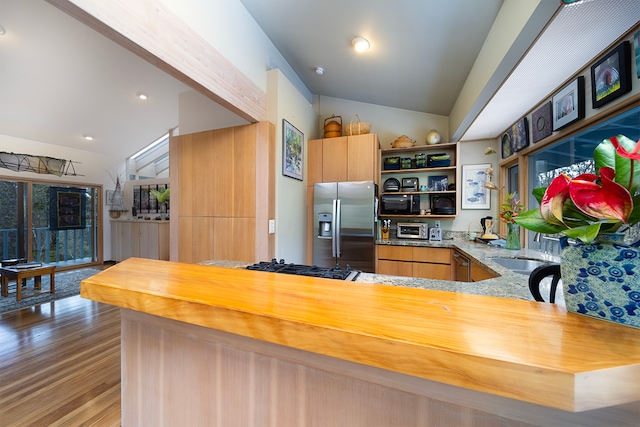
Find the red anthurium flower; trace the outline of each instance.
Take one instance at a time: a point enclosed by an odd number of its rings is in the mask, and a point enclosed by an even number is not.
[[[617,137],[611,137],[610,140],[616,150],[617,154],[623,157],[634,160],[640,161],[640,139],[634,148],[630,153],[620,144]]]
[[[602,186],[595,183],[594,175],[590,174],[584,174],[570,181],[568,185],[570,196],[577,208],[586,214],[601,219],[612,219],[621,221],[627,223],[633,209],[633,203],[631,195],[627,189],[614,181],[615,176],[615,172],[612,168],[606,167],[600,168],[600,175]]]
[[[540,204],[540,212],[543,219],[549,223],[559,225],[563,224],[562,217],[562,211],[564,203],[569,196],[569,184],[570,178],[563,174],[553,180],[545,192]]]

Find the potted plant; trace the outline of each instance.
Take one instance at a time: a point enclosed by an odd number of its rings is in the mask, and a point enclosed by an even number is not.
[[[512,249],[516,250],[521,249],[519,231],[519,226],[516,222],[516,218],[522,211],[524,207],[522,203],[517,198],[517,193],[511,193],[506,195],[504,201],[500,206],[499,217],[507,226],[507,236],[505,246],[506,249]]]
[[[167,207],[166,203],[169,201],[170,195],[170,188],[166,188],[165,190],[161,192],[151,188],[150,193],[154,195],[158,202],[161,214],[161,219],[166,219],[166,215]]]
[[[555,178],[548,187],[533,189],[533,194],[540,203],[540,207],[517,215],[514,219],[516,223],[530,230],[545,234],[561,233],[576,240],[576,245],[568,245],[566,238],[561,239],[561,273],[567,310],[640,328],[640,240],[630,245],[624,243],[624,232],[640,221],[640,141],[636,142],[622,135],[601,141],[594,151],[595,174],[588,173],[572,178],[564,174]]]

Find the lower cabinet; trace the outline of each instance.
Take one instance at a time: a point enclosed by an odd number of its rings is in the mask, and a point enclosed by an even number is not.
[[[470,282],[476,282],[492,278],[499,276],[491,272],[482,267],[478,262],[472,260],[470,263]]]
[[[454,280],[451,263],[451,249],[445,248],[418,247],[404,246],[396,246],[378,245],[378,253],[377,274],[393,275],[424,278],[442,280]]]
[[[111,258],[115,261],[121,261],[131,257],[135,257],[164,260],[169,260],[169,221],[128,221],[111,221]]]

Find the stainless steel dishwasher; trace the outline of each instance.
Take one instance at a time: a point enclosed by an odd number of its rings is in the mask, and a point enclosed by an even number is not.
[[[459,252],[454,251],[453,256],[453,260],[455,264],[455,280],[463,282],[470,282],[470,259],[466,256]]]

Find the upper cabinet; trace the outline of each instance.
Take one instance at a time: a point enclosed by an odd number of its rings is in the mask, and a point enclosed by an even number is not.
[[[420,199],[420,209],[426,213],[418,215],[396,215],[380,214],[381,217],[393,217],[422,219],[427,218],[455,218],[459,209],[459,178],[460,174],[459,157],[459,147],[458,142],[416,146],[405,148],[391,148],[381,150],[379,165],[379,181],[381,195],[394,194],[417,195]],[[395,179],[399,185],[391,186],[385,189],[385,182],[390,179]]]
[[[377,181],[377,172],[379,143],[377,134],[367,134],[363,135],[348,136],[310,140],[308,146],[308,168],[309,186],[321,182],[372,181]]]

